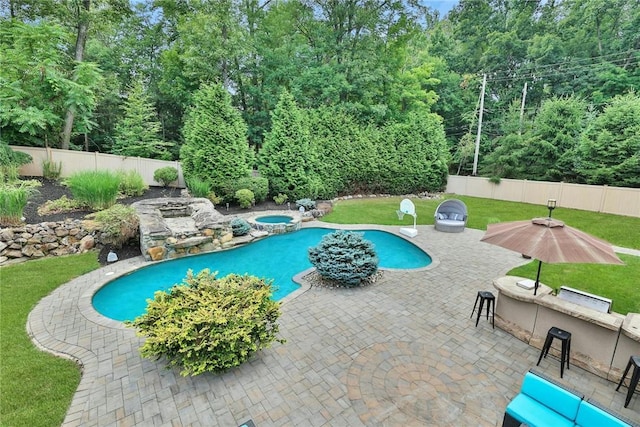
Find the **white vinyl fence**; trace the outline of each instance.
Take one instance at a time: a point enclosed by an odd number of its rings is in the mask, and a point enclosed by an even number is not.
[[[47,160],[56,164],[62,164],[61,177],[68,177],[78,171],[93,170],[109,170],[113,171],[124,170],[135,170],[140,174],[147,185],[154,186],[161,185],[153,179],[154,172],[160,168],[168,166],[175,167],[178,171],[178,181],[172,185],[182,188],[186,186],[179,161],[166,161],[134,157],[129,157],[102,153],[31,147],[11,146],[13,150],[20,151],[30,154],[33,159],[32,163],[23,166],[20,170],[20,174],[24,176],[43,176],[43,163]]]
[[[635,217],[640,217],[640,189],[634,188],[573,184],[555,182],[501,179],[499,183],[492,183],[488,178],[450,175],[448,179],[446,191],[453,194],[542,205],[546,205],[548,199],[556,199],[558,206],[562,207]]]
[[[640,217],[640,189],[631,188],[575,184],[553,182],[503,179],[497,184],[491,182],[488,178],[450,175],[448,179],[446,192],[484,198],[546,205],[548,199],[557,199],[558,206],[570,208],[636,217]],[[75,151],[46,148],[11,146],[13,150],[26,152],[32,156],[33,162],[21,168],[20,173],[24,176],[43,176],[43,162],[47,160],[62,165],[61,177],[67,177],[78,171],[87,170],[136,170],[148,185],[153,186],[161,185],[153,180],[155,170],[169,165],[178,169],[179,177],[176,186],[184,189],[185,185],[181,167],[179,161],[166,161],[91,152]]]

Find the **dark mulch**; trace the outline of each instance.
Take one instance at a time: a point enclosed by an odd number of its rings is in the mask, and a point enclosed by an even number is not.
[[[46,180],[40,177],[29,178],[37,180],[42,184],[38,189],[38,193],[30,198],[24,210],[23,215],[27,224],[34,224],[45,222],[63,221],[67,219],[83,219],[93,211],[86,210],[46,215],[38,215],[38,208],[48,201],[60,199],[63,195],[72,200],[72,194],[69,188],[55,181]],[[180,188],[150,187],[140,196],[121,198],[118,203],[128,205],[140,200],[171,197],[178,197],[182,194]],[[132,241],[120,248],[114,248],[107,246],[101,248],[99,258],[100,264],[106,264],[106,257],[111,248],[117,252],[119,259],[126,259],[141,255],[138,241]],[[283,209],[272,201],[265,201],[249,209],[243,209],[235,204],[216,206],[217,211],[225,215],[231,215],[253,211],[259,211]]]

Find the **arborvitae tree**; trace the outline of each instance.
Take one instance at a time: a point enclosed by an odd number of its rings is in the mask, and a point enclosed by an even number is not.
[[[373,127],[365,127],[359,123],[350,115],[335,108],[326,107],[309,111],[312,145],[318,154],[318,158],[323,160],[318,164],[318,174],[321,186],[319,197],[328,199],[344,193],[376,192],[379,188],[371,188],[379,175],[379,169],[385,167],[379,160],[375,144],[377,129]]]
[[[640,97],[633,92],[627,95],[615,97],[602,113],[593,120],[582,135],[578,150],[577,163],[578,174],[586,183],[599,185],[605,184],[628,187],[640,187]]]
[[[388,167],[385,171],[386,190],[394,194],[403,194],[422,191],[441,191],[446,185],[448,171],[449,153],[441,117],[431,113],[410,113],[405,121],[389,124],[385,130],[385,144],[386,152],[382,154]]]
[[[250,154],[247,139],[247,127],[243,120],[239,111],[232,106],[230,94],[220,85],[204,85],[194,94],[194,104],[188,111],[183,129],[184,143],[180,152],[181,163],[186,178],[195,177],[211,184],[211,189],[217,194],[222,194],[224,189],[229,183],[249,175],[250,168],[249,164]]]
[[[289,201],[307,197],[315,198],[318,192],[319,184],[316,172],[316,153],[311,147],[310,142],[309,121],[305,113],[297,105],[292,95],[286,89],[281,95],[278,103],[272,115],[272,128],[266,135],[262,148],[258,154],[259,168],[261,175],[269,180],[270,192],[273,196],[280,193],[288,195]]]
[[[142,82],[138,80],[129,87],[129,94],[124,107],[124,116],[115,127],[115,141],[111,151],[115,154],[167,160],[171,159],[172,155],[169,149],[173,144],[162,141],[160,136],[161,126],[152,103],[143,86]]]

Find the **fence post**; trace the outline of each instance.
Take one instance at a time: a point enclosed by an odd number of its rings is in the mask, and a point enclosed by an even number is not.
[[[604,211],[604,208],[607,194],[608,186],[607,184],[602,185],[601,196],[598,211],[600,213]]]

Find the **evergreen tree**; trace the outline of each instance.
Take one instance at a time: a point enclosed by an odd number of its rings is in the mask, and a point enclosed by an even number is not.
[[[127,156],[135,156],[147,158],[155,158],[165,160],[170,160],[172,156],[169,148],[173,144],[163,142],[160,137],[161,125],[157,118],[156,112],[145,91],[141,81],[135,81],[129,89],[129,95],[124,106],[124,116],[115,127],[114,144],[112,148],[112,153]]]
[[[216,194],[222,194],[224,189],[228,184],[241,178],[249,176],[250,167],[249,162],[251,157],[247,140],[247,127],[242,118],[240,112],[231,105],[231,98],[228,92],[220,85],[204,85],[194,94],[194,103],[187,113],[183,131],[185,141],[180,152],[182,167],[186,178],[196,178],[209,183]]]
[[[290,200],[305,198],[315,198],[318,192],[319,184],[316,173],[316,152],[311,148],[310,141],[309,121],[305,113],[297,105],[292,95],[286,89],[281,95],[278,103],[272,115],[272,128],[266,135],[262,149],[258,154],[259,168],[261,175],[269,180],[271,194],[286,194]]]
[[[627,95],[615,97],[602,113],[593,120],[582,135],[579,145],[577,163],[578,174],[589,184],[622,186],[629,187],[640,187],[640,97],[633,92]]]

